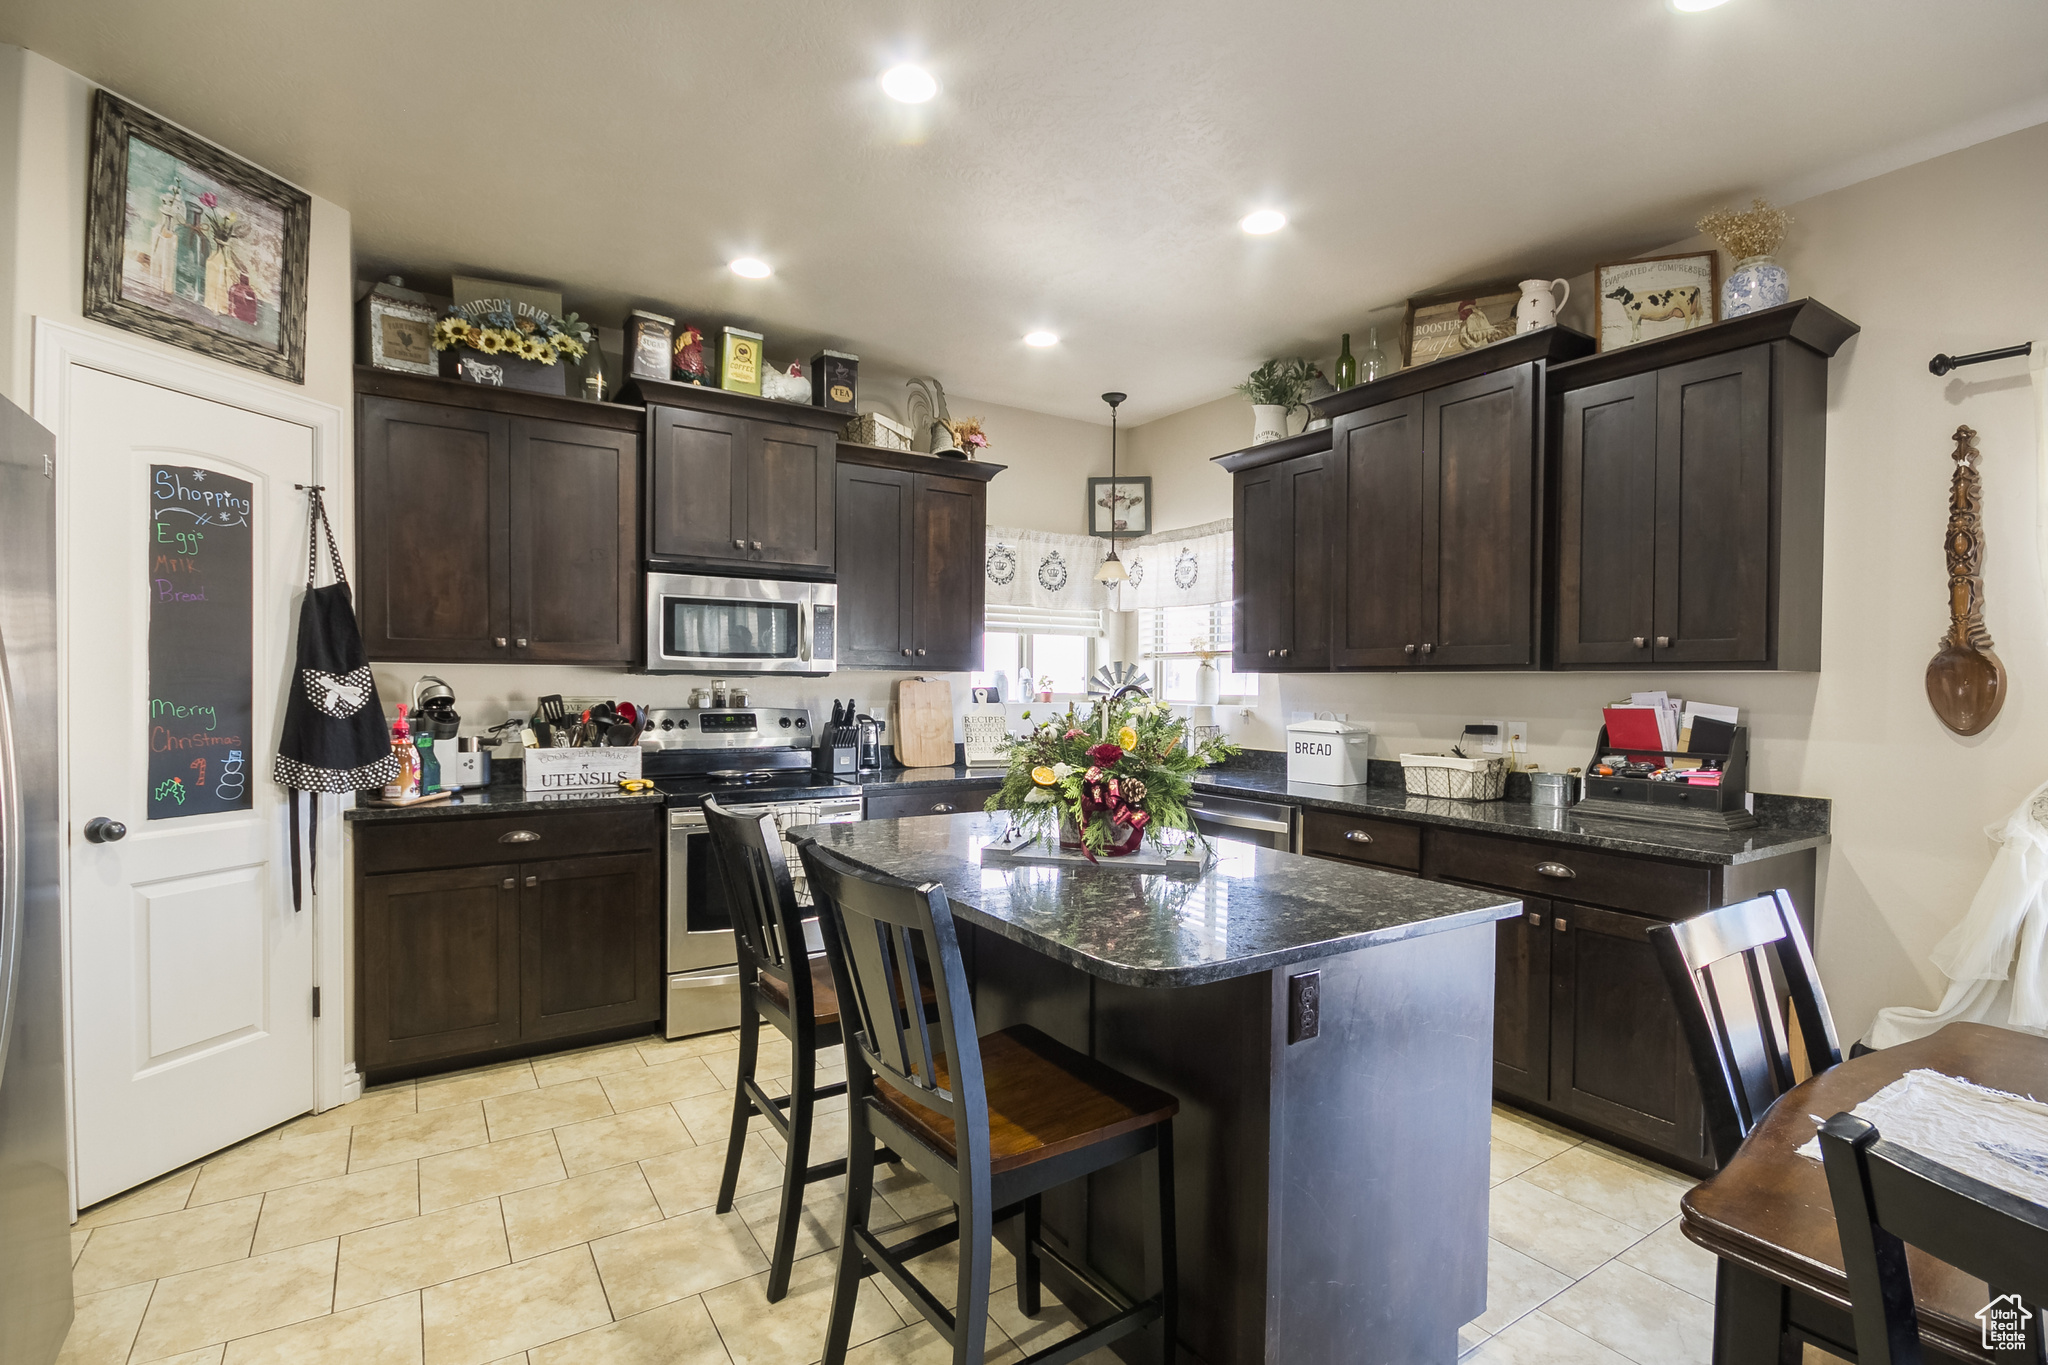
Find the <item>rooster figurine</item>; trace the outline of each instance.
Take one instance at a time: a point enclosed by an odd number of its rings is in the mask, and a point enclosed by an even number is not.
[[[685,326],[678,334],[674,343],[673,372],[674,378],[682,382],[704,385],[711,383],[710,368],[704,352],[704,334],[693,326]]]
[[[792,362],[786,372],[769,365],[764,367],[762,396],[779,401],[800,403],[808,405],[811,401],[811,386],[809,380],[803,376],[800,363]]]

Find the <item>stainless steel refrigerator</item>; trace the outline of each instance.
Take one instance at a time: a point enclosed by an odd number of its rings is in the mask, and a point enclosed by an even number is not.
[[[54,438],[19,409],[0,398],[0,1365],[48,1365],[56,1359],[71,1321],[70,1215],[59,940],[59,858],[54,489]]]

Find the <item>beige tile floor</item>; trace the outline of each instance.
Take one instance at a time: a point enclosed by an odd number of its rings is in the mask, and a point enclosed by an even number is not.
[[[811,1187],[789,1296],[772,1306],[763,1297],[781,1145],[756,1119],[734,1213],[714,1213],[735,1075],[736,1034],[671,1042],[648,1039],[377,1088],[342,1108],[295,1121],[84,1213],[72,1234],[78,1314],[60,1365],[344,1365],[809,1365],[820,1355],[844,1193],[831,1182]],[[1679,1365],[1708,1358],[1713,1262],[1679,1236],[1674,1219],[1686,1179],[1505,1109],[1495,1111],[1488,1313],[1464,1332],[1465,1361],[1479,1365]],[[868,1280],[857,1308],[851,1365],[934,1365],[949,1358],[936,1334],[892,1288]],[[995,1294],[988,1336],[990,1365],[1015,1361],[1071,1328],[1074,1318],[1052,1301],[1035,1321]],[[892,1224],[943,1221],[948,1207],[922,1179],[885,1170],[876,1215]],[[764,1043],[763,1074],[787,1076],[787,1043]],[[822,1121],[819,1156],[844,1145],[844,1119]],[[935,1283],[949,1283],[952,1247],[919,1265]],[[1014,1265],[998,1250],[996,1288],[1014,1284]]]

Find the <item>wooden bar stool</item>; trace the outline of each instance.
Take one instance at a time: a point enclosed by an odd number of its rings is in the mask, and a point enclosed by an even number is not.
[[[1019,1215],[1024,1219],[1016,1289],[1021,1312],[1038,1314],[1042,1261],[1050,1260],[1109,1304],[1108,1317],[1030,1356],[1025,1365],[1063,1365],[1159,1320],[1165,1365],[1174,1361],[1177,1297],[1171,1123],[1179,1102],[1023,1025],[979,1038],[947,896],[937,885],[918,886],[857,868],[811,842],[800,847],[846,1019],[849,1126],[845,1229],[823,1362],[840,1365],[846,1355],[860,1280],[877,1271],[891,1281],[949,1341],[955,1365],[981,1365],[984,1355],[994,1223]],[[1157,1247],[1148,1249],[1162,1289],[1139,1302],[1040,1239],[1039,1204],[1042,1192],[1149,1151],[1157,1154]],[[887,1247],[868,1226],[878,1138],[952,1200],[955,1222]],[[957,1239],[960,1244],[955,1306],[949,1313],[905,1263]],[[933,994],[935,1008],[905,1006]]]
[[[778,831],[770,814],[736,813],[708,798],[703,806],[715,860],[723,876],[734,911],[741,996],[740,1051],[732,1124],[715,1210],[722,1214],[732,1209],[750,1119],[757,1113],[766,1117],[785,1142],[785,1166],[767,1289],[768,1302],[780,1301],[787,1293],[805,1185],[844,1173],[845,1158],[808,1165],[817,1102],[847,1092],[845,1081],[816,1085],[816,1051],[841,1042],[840,1009],[827,958],[808,956],[804,933],[804,911],[798,906]],[[756,1077],[761,1022],[764,1018],[790,1040],[792,1069],[787,1096],[768,1096]]]

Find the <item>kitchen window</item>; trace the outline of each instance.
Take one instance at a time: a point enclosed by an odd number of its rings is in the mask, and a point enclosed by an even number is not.
[[[1101,611],[991,606],[986,613],[982,668],[971,673],[971,687],[999,686],[1006,702],[1036,698],[1038,681],[1050,678],[1053,692],[1060,696],[1083,696],[1096,663],[1096,644],[1104,629]]]
[[[1258,674],[1231,672],[1232,614],[1230,602],[1199,606],[1180,606],[1139,610],[1139,654],[1149,663],[1148,671],[1155,673],[1156,695],[1169,702],[1192,703],[1196,700],[1196,676],[1202,652],[1214,655],[1212,662],[1220,674],[1221,702],[1236,704],[1257,698]]]

